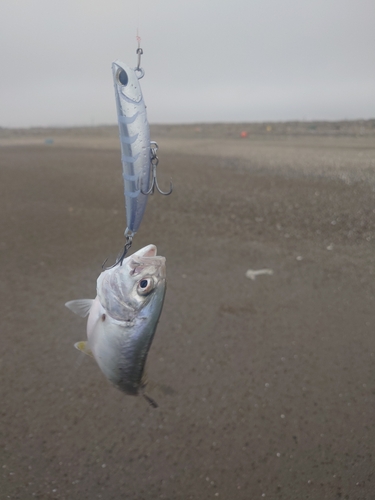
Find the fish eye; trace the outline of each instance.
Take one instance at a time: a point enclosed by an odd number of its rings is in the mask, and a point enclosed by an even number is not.
[[[138,282],[137,290],[140,295],[148,295],[154,288],[154,282],[152,278],[144,278]]]
[[[119,83],[123,86],[126,86],[128,83],[128,76],[126,72],[121,68],[120,68],[117,73],[117,79]]]

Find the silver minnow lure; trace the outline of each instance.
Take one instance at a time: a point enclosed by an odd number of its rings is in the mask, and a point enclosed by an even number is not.
[[[148,199],[147,191],[149,187],[151,174],[151,162],[150,133],[145,104],[136,71],[119,61],[115,61],[112,65],[119,130],[121,148],[127,227],[125,234],[132,236],[137,232],[141,223]]]
[[[166,269],[165,258],[157,255],[157,248],[153,245],[149,245],[123,260],[122,265],[117,265],[101,273],[97,281],[97,295],[94,300],[88,299],[69,301],[65,305],[75,313],[83,317],[88,315],[87,330],[87,341],[78,342],[74,346],[85,353],[94,357],[104,375],[118,388],[128,395],[143,395],[153,407],[158,405],[144,393],[147,382],[144,371],[146,360],[156,329],[163,305],[166,288]]]

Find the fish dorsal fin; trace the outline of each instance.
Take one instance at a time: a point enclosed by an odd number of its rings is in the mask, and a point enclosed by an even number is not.
[[[87,341],[81,341],[74,344],[74,347],[83,353],[89,356],[93,357],[93,354],[91,350],[88,345]]]
[[[93,299],[81,299],[79,300],[75,300],[65,303],[65,306],[71,310],[73,312],[78,315],[82,317],[86,317],[88,315],[94,301]]]

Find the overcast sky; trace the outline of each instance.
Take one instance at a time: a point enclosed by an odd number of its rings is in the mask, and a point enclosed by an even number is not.
[[[111,68],[112,60],[119,59],[132,66],[136,65],[136,32],[138,27],[144,53],[142,61],[146,74],[141,83],[151,123],[302,120],[375,118],[375,0],[65,0],[0,0],[0,126],[7,127],[101,124],[116,123],[116,117]]]

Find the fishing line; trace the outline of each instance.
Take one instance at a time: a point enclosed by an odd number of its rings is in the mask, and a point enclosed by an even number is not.
[[[140,47],[141,38],[139,34],[140,32],[140,21],[141,13],[140,15],[141,7],[141,0],[138,0],[137,3],[137,14],[136,33],[136,39],[138,44],[138,48],[140,48]]]

